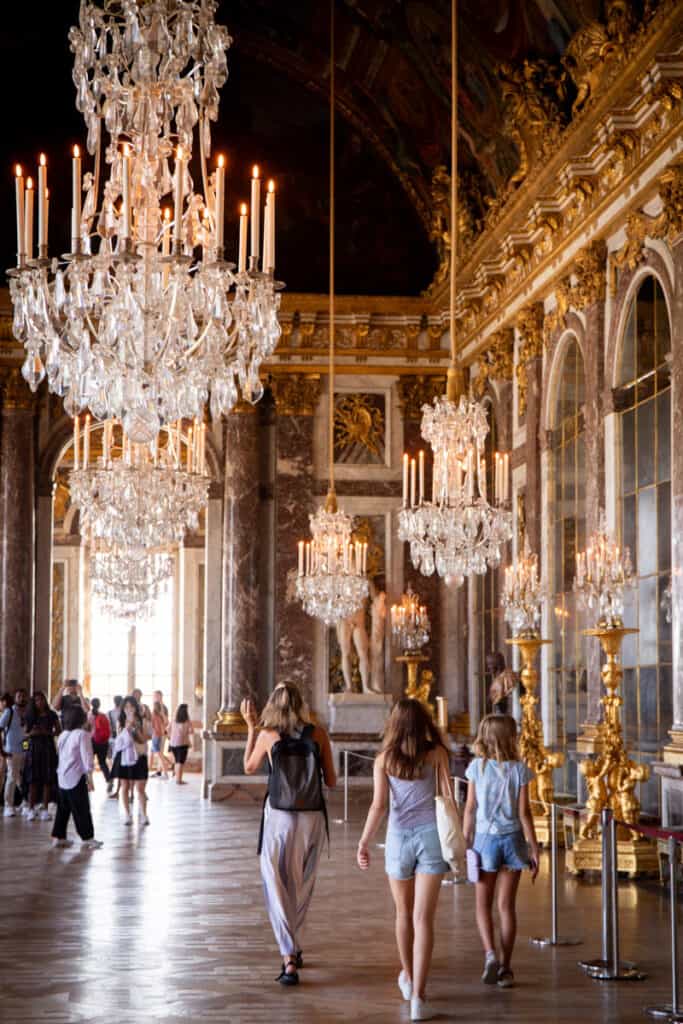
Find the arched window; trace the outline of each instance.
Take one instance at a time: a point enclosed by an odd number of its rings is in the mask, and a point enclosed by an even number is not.
[[[615,400],[621,423],[620,498],[622,544],[630,549],[638,586],[626,599],[625,624],[640,631],[626,639],[622,650],[623,678],[623,723],[626,739],[637,752],[654,752],[665,737],[672,720],[671,629],[660,603],[671,571],[671,402],[668,357],[671,347],[669,320],[663,290],[654,276],[648,276],[641,284],[629,310],[621,346]]]
[[[585,379],[582,353],[576,340],[572,339],[565,351],[557,387],[551,444],[551,464],[553,488],[550,512],[551,566],[551,587],[553,642],[551,664],[558,746],[564,750],[575,742],[586,713],[587,691],[582,623],[577,615],[572,587],[575,573],[576,553],[584,548],[586,539],[585,508],[585,484],[586,468],[583,407],[585,400]],[[571,775],[565,766],[565,786],[569,788]]]
[[[477,678],[479,683],[481,715],[492,711],[488,698],[488,691],[492,681],[486,670],[486,655],[500,648],[500,634],[501,612],[499,605],[499,570],[489,568],[486,573],[477,578],[477,620],[476,624],[478,641],[477,658]],[[497,429],[492,407],[489,403],[489,431],[485,444],[485,452],[487,472],[487,494],[493,494],[494,484],[493,477],[494,455],[497,449]],[[504,648],[504,653],[508,662],[508,649]],[[471,723],[474,729],[477,723]]]

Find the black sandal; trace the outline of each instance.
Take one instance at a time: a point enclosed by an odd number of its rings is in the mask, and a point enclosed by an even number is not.
[[[303,954],[300,949],[296,954],[296,958],[295,963],[297,970],[302,969],[304,966]]]
[[[281,972],[276,979],[280,984],[287,986],[293,986],[299,984],[299,977],[296,969],[297,965],[296,957],[289,956],[287,961],[283,961]],[[294,965],[295,969],[292,973],[287,973],[287,967]]]

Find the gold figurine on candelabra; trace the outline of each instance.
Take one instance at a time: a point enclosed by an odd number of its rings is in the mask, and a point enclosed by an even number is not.
[[[430,623],[426,607],[420,603],[419,598],[408,585],[407,592],[402,595],[400,603],[391,606],[391,623],[392,635],[401,652],[395,656],[395,661],[406,666],[407,683],[405,691],[405,696],[419,700],[434,714],[433,706],[429,701],[430,692],[433,681],[433,672],[423,671],[418,685],[418,666],[430,660],[422,650],[429,641],[430,631]]]
[[[604,714],[596,733],[597,757],[580,762],[579,769],[585,780],[587,792],[586,811],[579,838],[567,855],[567,869],[575,875],[585,870],[601,870],[600,818],[602,810],[609,807],[620,824],[617,833],[617,851],[618,869],[632,876],[657,871],[657,851],[653,844],[628,827],[637,825],[640,815],[640,803],[635,793],[635,786],[649,778],[649,767],[630,758],[624,742],[620,711],[623,701],[619,691],[623,670],[619,660],[623,638],[638,631],[623,626],[623,592],[635,584],[628,549],[622,554],[609,535],[603,513],[598,531],[592,536],[587,550],[577,555],[577,572],[574,587],[580,609],[598,609],[599,619],[597,628],[585,630],[585,635],[598,638],[606,658],[600,673],[605,691],[600,701]]]
[[[540,610],[544,589],[539,578],[537,556],[530,552],[527,538],[523,557],[518,557],[513,565],[505,569],[505,583],[502,601],[506,620],[516,635],[506,642],[520,651],[523,666],[521,676],[524,693],[520,700],[522,707],[522,717],[520,733],[520,754],[533,774],[530,791],[536,831],[540,842],[548,842],[550,837],[550,807],[554,800],[553,771],[564,763],[563,753],[549,751],[544,744],[542,725],[536,711],[538,675],[534,665],[539,649],[550,641],[541,639],[539,634]]]

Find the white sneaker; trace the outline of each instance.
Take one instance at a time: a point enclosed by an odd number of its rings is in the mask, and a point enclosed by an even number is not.
[[[499,968],[500,966],[494,954],[487,954],[485,960],[484,968],[481,977],[481,979],[484,984],[493,985],[497,984]]]
[[[56,848],[71,847],[74,841],[66,838],[65,839],[53,838],[52,841],[52,846]]]
[[[34,809],[29,809],[25,816],[28,821],[32,821],[37,820],[38,815]]]
[[[148,826],[150,823],[150,821],[147,815],[141,813],[139,816],[139,823],[144,826]]]
[[[39,815],[39,820],[44,821],[48,821],[52,820],[52,816],[48,809],[42,809]]]
[[[82,849],[98,849],[103,846],[103,842],[97,840],[93,838],[89,840],[84,841],[80,844]]]
[[[436,1011],[430,1007],[428,1003],[416,996],[411,998],[410,1005],[411,1012],[410,1021],[420,1021],[433,1019],[436,1015]]]
[[[124,819],[124,824],[128,826],[133,824],[132,823],[132,817],[129,813]]]
[[[410,1001],[412,997],[412,982],[403,969],[398,976],[398,985],[401,992],[402,996],[405,1001]]]
[[[5,806],[3,814],[4,817],[9,818],[16,816],[16,813],[14,808],[10,806]]]
[[[30,810],[29,805],[23,802],[20,807],[20,813],[22,817],[28,817]]]

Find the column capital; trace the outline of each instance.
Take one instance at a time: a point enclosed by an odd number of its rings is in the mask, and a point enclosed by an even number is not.
[[[37,405],[38,399],[37,395],[33,394],[24,380],[19,366],[0,365],[0,408],[3,412],[7,410],[18,410],[33,411]]]
[[[278,415],[297,416],[314,416],[320,395],[320,384],[321,378],[319,373],[299,374],[278,373],[271,376],[270,385]]]
[[[442,374],[418,375],[409,375],[401,376],[398,381],[398,400],[404,420],[420,420],[422,415],[422,407],[426,404],[431,404],[436,397],[445,394],[446,388],[446,375]]]

